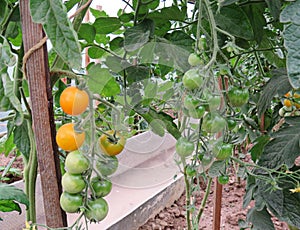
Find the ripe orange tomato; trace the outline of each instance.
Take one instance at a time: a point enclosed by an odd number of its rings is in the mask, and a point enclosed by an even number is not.
[[[74,128],[74,124],[70,123],[69,123],[62,125],[58,130],[56,136],[56,141],[59,147],[64,150],[67,151],[73,151],[78,149],[83,143],[85,139],[85,134],[84,132],[80,133],[75,132]]]
[[[117,154],[121,153],[124,148],[126,141],[125,139],[120,133],[113,130],[110,130],[106,132],[106,133],[115,137],[113,141],[108,135],[104,134],[101,135],[99,139],[99,145],[101,149],[106,155],[113,156],[117,155]]]
[[[74,86],[70,86],[65,89],[62,93],[60,97],[60,105],[63,111],[68,114],[74,116],[79,115],[85,111],[89,103],[89,97],[86,91],[78,89],[78,88]]]

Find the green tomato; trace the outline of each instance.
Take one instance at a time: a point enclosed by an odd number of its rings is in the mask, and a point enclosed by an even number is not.
[[[229,101],[233,107],[240,107],[247,103],[249,99],[249,93],[248,89],[244,88],[244,89],[236,87],[231,87],[228,92],[228,97]]]
[[[193,166],[189,165],[187,165],[185,171],[186,171],[186,175],[189,177],[192,177],[196,176],[197,171],[196,170]]]
[[[188,58],[188,63],[192,66],[198,66],[202,64],[203,64],[203,62],[197,54],[193,53],[191,53]]]
[[[183,137],[180,137],[177,141],[175,146],[177,154],[182,157],[186,157],[191,155],[193,153],[194,149],[194,143],[190,142],[187,138]]]
[[[223,176],[219,176],[218,179],[218,183],[224,185],[228,183],[229,181],[229,176],[227,175],[221,175]]]
[[[98,197],[103,197],[107,195],[111,192],[112,188],[112,184],[110,180],[108,180],[98,177],[93,177],[91,181],[91,185],[95,193],[95,195],[98,199]]]
[[[227,120],[228,130],[233,130],[236,126],[237,125],[236,121],[232,119],[229,119]]]
[[[189,116],[193,117],[191,118],[199,119],[203,117],[205,113],[205,111],[206,111],[204,106],[199,106],[195,108],[189,110]]]
[[[71,194],[79,193],[84,189],[86,185],[84,180],[81,174],[71,174],[67,172],[62,176],[62,186],[63,190]]]
[[[184,75],[182,81],[185,88],[189,90],[193,90],[201,87],[203,83],[203,77],[199,75],[199,70],[195,69],[189,69]]]
[[[185,108],[189,109],[188,110],[196,108],[200,103],[200,101],[199,100],[194,98],[193,96],[189,95],[188,95],[184,98],[184,102],[183,103]]]
[[[208,166],[213,160],[213,156],[211,154],[207,154],[207,153],[203,155],[202,155],[201,159],[200,159],[203,166]]]
[[[214,145],[213,152],[215,155],[217,160],[223,160],[227,159],[232,155],[233,149],[233,145],[228,143],[216,143],[218,144]]]
[[[69,153],[68,154],[65,161],[65,167],[68,172],[72,174],[80,174],[87,170],[89,167],[90,162],[89,161],[82,153],[77,150]]]
[[[92,222],[98,222],[102,220],[107,216],[108,212],[109,211],[107,201],[102,198],[99,198],[95,199],[89,199],[87,202],[87,208],[84,213],[85,217]]]
[[[220,132],[225,129],[225,128],[227,124],[226,120],[220,115],[218,113],[214,112],[213,113],[209,112],[204,116],[202,126],[203,131],[210,133],[216,133]]]
[[[65,192],[63,192],[60,197],[60,205],[63,210],[68,213],[75,213],[79,211],[79,209],[83,204],[83,198],[81,194],[72,194]]]
[[[96,168],[102,176],[107,176],[111,175],[116,172],[116,171],[118,167],[118,158],[115,156],[107,156],[101,155],[103,156],[100,160],[100,157],[96,162]]]
[[[209,111],[215,111],[219,109],[221,104],[221,97],[218,95],[213,95],[209,96],[207,100],[209,107]]]

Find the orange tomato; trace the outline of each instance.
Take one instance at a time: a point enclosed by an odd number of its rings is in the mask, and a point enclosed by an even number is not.
[[[85,134],[84,132],[80,133],[75,132],[74,128],[74,124],[70,123],[69,123],[62,125],[58,130],[56,136],[56,141],[59,147],[64,150],[67,151],[73,151],[78,149],[84,142],[85,138]]]
[[[89,103],[89,97],[86,91],[78,89],[78,88],[74,86],[70,86],[65,89],[62,93],[60,97],[60,105],[63,111],[68,114],[71,115],[75,115],[73,116],[79,115],[85,111],[86,110]]]
[[[291,101],[288,99],[284,99],[283,104],[287,107],[291,107],[292,105],[292,101]]]

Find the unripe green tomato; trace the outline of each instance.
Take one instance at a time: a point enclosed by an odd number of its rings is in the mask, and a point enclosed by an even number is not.
[[[186,168],[186,174],[188,177],[192,177],[196,176],[197,171],[196,171],[195,167],[191,166],[192,165],[187,165]]]
[[[282,118],[286,112],[284,108],[283,107],[279,109],[279,114]]]
[[[293,109],[292,105],[291,107],[283,106],[282,109],[283,107],[284,111],[289,112],[291,112]]]
[[[65,192],[63,192],[60,197],[60,205],[63,210],[68,213],[75,213],[79,211],[79,209],[83,204],[83,198],[81,194],[80,193],[72,194]]]
[[[182,157],[186,157],[191,155],[193,153],[194,149],[194,143],[190,142],[187,138],[183,137],[180,137],[177,141],[175,146],[177,154]]]
[[[221,175],[223,176],[219,176],[218,179],[218,183],[224,185],[228,183],[229,181],[229,176],[227,175]]]
[[[227,122],[228,130],[230,130],[230,131],[234,129],[235,128],[237,123],[236,122],[236,121],[232,119],[228,119]]]
[[[217,143],[214,147],[213,149],[213,153],[216,155],[216,159],[219,160],[223,160],[227,159],[232,155],[233,149],[233,145],[228,143]]]
[[[184,99],[184,107],[188,109],[189,110],[197,107],[200,103],[200,101],[192,96],[191,95],[187,95]]]
[[[65,167],[68,172],[72,174],[80,174],[87,170],[89,167],[90,162],[89,161],[80,151],[76,150],[69,153],[68,154],[65,161]]]
[[[203,62],[197,54],[193,53],[191,53],[188,58],[188,63],[192,66],[197,66],[203,64]]]
[[[63,190],[71,194],[79,193],[84,189],[86,185],[84,180],[81,174],[71,174],[67,172],[62,176],[62,186]]]
[[[91,181],[91,185],[94,191],[96,197],[103,197],[107,195],[111,192],[112,188],[112,184],[110,180],[108,180],[98,177],[93,177]]]
[[[209,111],[215,111],[219,109],[221,104],[221,97],[218,95],[212,95],[208,97],[207,101],[209,105]]]
[[[195,69],[189,69],[184,75],[182,81],[185,88],[189,90],[193,90],[201,87],[203,83],[203,76],[200,76],[199,71],[200,70]]]
[[[87,208],[84,213],[85,217],[92,222],[98,222],[104,219],[107,215],[109,210],[108,205],[108,203],[102,198],[99,198],[95,199],[89,199],[87,202]]]
[[[205,113],[205,111],[206,111],[204,106],[199,106],[195,108],[189,110],[189,114],[192,118],[197,119],[199,119],[203,117]]]
[[[233,107],[240,107],[247,103],[249,99],[249,93],[248,89],[244,88],[244,89],[236,87],[231,87],[228,91],[227,95],[230,102]]]
[[[216,133],[220,132],[225,129],[225,128],[227,124],[226,120],[220,115],[218,113],[214,112],[210,112],[206,114],[205,115],[203,119],[202,127],[203,131],[210,133]]]

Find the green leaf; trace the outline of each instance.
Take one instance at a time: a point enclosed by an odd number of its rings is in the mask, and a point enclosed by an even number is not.
[[[0,71],[3,69],[9,67],[7,66],[11,66],[15,65],[16,61],[16,57],[11,51],[10,45],[6,39],[6,38],[0,35]]]
[[[90,11],[95,18],[104,17],[109,17],[107,13],[105,11],[91,8],[90,9],[89,7]]]
[[[98,64],[91,66],[88,70],[88,79],[87,84],[90,90],[94,93],[100,94],[102,96],[107,97],[114,96],[120,93],[120,87],[115,78],[109,71],[108,69],[102,68],[100,64]]]
[[[71,0],[67,1],[64,3],[68,11],[72,9],[76,4],[80,2],[80,0]]]
[[[28,159],[29,157],[31,145],[30,147],[30,139],[28,135],[29,135],[27,120],[25,118],[23,122],[21,125],[15,127],[14,134],[14,142],[16,146],[19,150],[24,156],[24,157]]]
[[[257,105],[258,109],[258,113],[259,117],[265,112],[270,105],[272,100],[276,94],[277,95],[282,96],[290,90],[292,89],[292,87],[287,76],[285,69],[283,69],[273,70],[272,75],[273,75],[264,87],[262,91]]]
[[[10,152],[11,154],[11,152],[15,147],[15,145],[13,141],[14,139],[13,140],[13,135],[9,135],[9,137],[7,139],[1,139],[0,146],[0,152],[4,154],[7,157]],[[3,140],[3,142],[1,141]]]
[[[226,170],[226,162],[224,161],[214,161],[212,165],[210,167],[208,171],[209,178],[210,177],[216,177],[220,176],[224,174]]]
[[[117,50],[117,51],[123,47],[124,43],[124,38],[120,37],[118,37],[114,38],[111,42],[110,40],[109,46],[110,44],[110,49],[113,51]]]
[[[3,22],[4,19],[6,18],[8,10],[7,6],[7,2],[4,0],[0,0],[0,6],[1,4],[0,11],[0,30],[2,30],[1,26]]]
[[[265,0],[266,4],[267,2],[268,7],[270,10],[270,12],[276,22],[278,20],[280,16],[281,10],[282,5],[281,0]]]
[[[83,39],[87,41],[88,43],[92,43],[94,41],[96,33],[96,30],[94,26],[86,23],[85,24],[81,24],[80,28],[79,29],[78,35],[79,39]]]
[[[157,81],[153,81],[149,79],[147,82],[147,80],[145,81],[144,96],[146,98],[155,98],[158,90],[158,85]]]
[[[72,67],[79,69],[82,63],[81,56],[81,49],[78,40],[77,35],[73,28],[72,24],[68,18],[65,7],[62,1],[58,0],[46,0],[42,1],[38,0],[30,0],[30,9],[33,21],[37,23],[41,23],[43,25],[44,29],[52,44],[54,49],[64,62],[68,63]]]
[[[273,169],[277,169],[284,164],[290,168],[294,165],[296,157],[300,156],[300,145],[299,141],[300,137],[300,122],[298,117],[287,117],[286,120],[287,125],[271,135],[272,140],[265,145],[263,153],[258,161],[258,165]]]
[[[129,85],[135,82],[137,82],[146,79],[150,77],[150,68],[147,66],[142,65],[139,65],[135,66],[131,66],[127,68],[126,67],[127,76],[127,80]]]
[[[20,215],[22,211],[19,205],[20,204],[18,204],[12,200],[1,200],[0,198],[0,212],[7,212],[18,211]]]
[[[289,177],[282,177],[276,182],[281,189],[270,191],[270,184],[265,182],[266,181],[259,180],[257,184],[258,188],[256,194],[261,200],[266,203],[268,209],[281,221],[287,222],[289,224],[295,226],[299,228],[300,226],[300,212],[299,214],[300,206],[300,193],[292,193],[289,189],[294,189],[296,185]]]
[[[184,21],[185,17],[185,12],[180,10],[177,6],[174,5],[170,7],[165,7],[159,10],[157,10],[153,12],[148,15],[148,18],[152,19],[155,21],[162,21],[160,20],[169,21]]]
[[[90,58],[94,59],[98,59],[102,57],[105,53],[105,51],[98,46],[92,46],[88,48],[88,54]]]
[[[268,213],[266,209],[259,211],[254,207],[255,208],[250,209],[247,214],[247,220],[253,224],[253,227],[250,229],[257,230],[265,229],[270,230],[275,230],[274,225],[271,219],[271,215]]]
[[[238,0],[219,0],[219,3],[221,7],[224,6],[230,5],[234,3],[238,2]]]
[[[14,84],[12,80],[9,77],[7,73],[2,73],[0,72],[2,78],[2,82],[4,87],[4,93],[7,98],[9,98],[11,104],[16,110],[18,112],[16,121],[16,125],[20,125],[23,121],[24,117],[21,103],[17,97],[14,92]]]
[[[222,7],[219,12],[216,13],[215,18],[217,25],[218,26],[222,29],[226,31],[234,36],[248,40],[253,40],[254,36],[254,34],[249,20],[247,16],[244,12],[239,6],[235,5],[230,5],[228,6]]]
[[[258,137],[253,143],[253,145],[249,151],[251,155],[253,162],[256,162],[257,158],[258,160],[259,158],[263,152],[264,146],[269,142],[270,138],[269,136],[265,135]]]
[[[136,50],[140,48],[148,42],[150,37],[153,35],[154,29],[154,25],[153,21],[149,19],[145,19],[139,24],[126,30],[124,34],[125,37],[124,42],[124,49],[130,52]]]
[[[117,30],[121,27],[121,23],[119,19],[115,17],[98,17],[93,24],[94,28],[96,29],[96,33],[99,34],[108,34],[113,32]]]
[[[13,200],[25,205],[27,207],[29,206],[29,202],[27,197],[25,193],[20,189],[12,185],[11,185],[0,183],[0,200]]]
[[[152,125],[153,131],[159,135],[160,135],[165,132],[162,132],[162,129],[166,129],[175,139],[179,139],[181,136],[181,134],[177,128],[176,124],[174,123],[174,119],[169,115],[163,112],[158,112],[153,109],[154,108],[148,108],[150,109],[146,112],[140,112],[139,110],[135,109],[135,113],[136,112],[147,121],[148,124]]]
[[[290,82],[293,88],[300,88],[300,64],[299,60],[300,44],[300,17],[299,13],[300,9],[300,1],[295,1],[286,6],[281,13],[280,18],[280,22],[285,23],[283,34],[284,41],[284,45],[288,51],[287,58],[287,70]]]
[[[247,14],[247,18],[248,17],[251,24],[252,30],[254,34],[254,38],[258,44],[259,43],[260,43],[263,37],[264,33],[264,28],[266,25],[266,20],[264,16],[265,8],[265,4],[263,3],[257,3],[255,4],[249,4],[243,7],[244,12]]]

